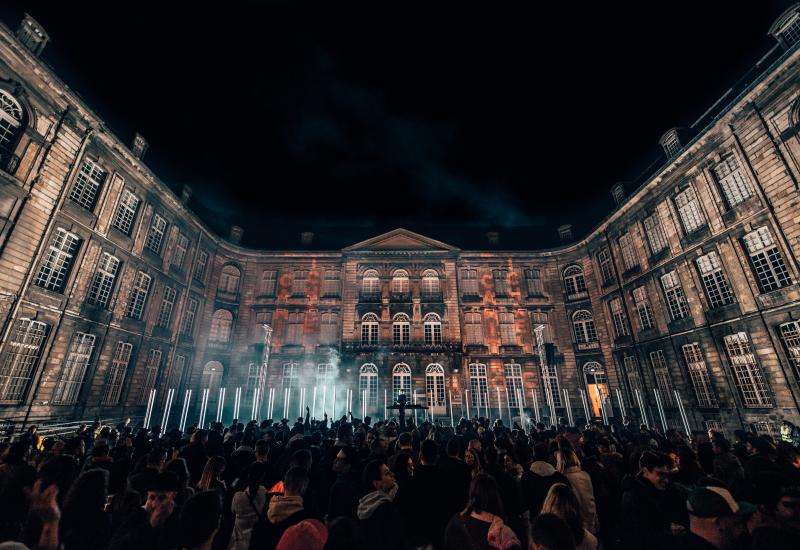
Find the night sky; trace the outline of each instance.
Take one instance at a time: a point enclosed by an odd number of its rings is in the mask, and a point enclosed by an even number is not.
[[[792,1],[593,2],[589,3],[494,2],[309,2],[285,1],[219,2],[208,8],[187,2],[4,2],[0,10],[1,21],[15,29],[24,11],[34,16],[52,37],[42,56],[126,144],[137,130],[151,142],[145,161],[172,190],[189,183],[196,193],[191,206],[212,229],[225,236],[231,223],[245,227],[245,245],[274,249],[298,248],[300,231],[314,231],[318,248],[340,248],[400,225],[463,248],[485,248],[484,232],[498,230],[501,248],[540,248],[556,244],[556,226],[572,222],[576,236],[584,235],[614,208],[608,189],[617,181],[637,181],[659,156],[658,139],[668,127],[690,125],[775,43],[766,33],[770,24]]]

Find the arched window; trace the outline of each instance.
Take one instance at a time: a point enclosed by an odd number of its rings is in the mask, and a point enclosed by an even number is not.
[[[362,297],[369,298],[375,298],[380,297],[380,279],[376,270],[367,270],[364,274],[362,282]]]
[[[409,279],[408,272],[401,269],[399,269],[394,272],[391,284],[391,293],[398,295],[405,295],[409,293]]]
[[[592,314],[589,310],[580,310],[573,313],[572,320],[577,346],[585,345],[597,342],[597,335]]]
[[[393,318],[393,341],[395,346],[401,346],[408,345],[410,340],[410,323],[408,315],[400,313]]]
[[[224,373],[224,367],[219,361],[209,361],[204,367],[201,379],[201,389],[209,389],[209,395],[213,397],[218,393],[220,384]]]
[[[5,91],[0,90],[0,168],[5,169],[9,168],[19,136],[23,127],[23,121],[24,111],[18,101]]]
[[[228,265],[223,268],[220,277],[218,287],[218,292],[234,295],[238,294],[241,274],[240,270],[236,267],[232,265]]]
[[[409,403],[412,399],[411,376],[411,369],[406,363],[398,363],[393,369],[392,379],[393,379],[392,391],[393,400],[397,400],[399,395],[403,394],[407,396]]]
[[[445,380],[443,366],[437,363],[433,363],[428,365],[426,369],[426,389],[427,403],[428,407],[433,407],[433,414],[443,414],[445,406]]]
[[[233,317],[230,311],[224,309],[220,309],[214,312],[212,319],[209,340],[218,343],[228,344],[229,343]]]
[[[365,391],[367,392],[367,406],[376,406],[378,399],[378,389],[377,385],[378,381],[378,371],[377,366],[371,363],[368,363],[361,366],[359,373],[359,396],[363,396]]]
[[[573,265],[566,268],[563,273],[566,292],[569,295],[578,295],[586,292],[586,288],[584,276],[582,268],[577,265]]]
[[[440,293],[439,274],[434,270],[426,270],[422,273],[421,288],[423,300],[424,299],[430,300],[439,298]]]
[[[587,390],[593,417],[602,417],[602,411],[601,406],[606,401],[608,394],[608,380],[604,368],[598,362],[588,362],[584,365],[583,369]]]
[[[373,345],[377,345],[378,341],[378,317],[373,313],[368,313],[363,316],[361,326],[361,343],[366,346]]]
[[[430,313],[424,317],[424,336],[426,345],[442,345],[442,331],[441,320],[438,314]]]

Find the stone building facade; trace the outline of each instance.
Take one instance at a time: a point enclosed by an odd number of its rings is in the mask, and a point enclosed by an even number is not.
[[[336,251],[265,251],[241,247],[239,227],[226,239],[212,233],[187,206],[191,189],[176,196],[142,161],[148,145],[140,135],[129,148],[37,57],[49,38],[29,16],[16,32],[0,27],[0,419],[29,422],[141,416],[155,388],[154,418],[159,420],[169,389],[176,390],[169,425],[177,423],[187,389],[189,423],[197,422],[204,388],[209,390],[205,421],[215,420],[223,387],[222,420],[231,420],[237,387],[241,419],[251,417],[255,395],[259,417],[296,416],[307,403],[318,416],[348,410],[382,418],[385,405],[401,392],[429,408],[421,414],[448,420],[451,415],[552,416],[629,418],[683,426],[677,399],[681,399],[691,428],[754,426],[758,431],[771,432],[782,418],[800,422],[800,208],[800,20],[797,6],[783,14],[770,31],[778,40],[740,89],[725,98],[684,144],[681,129],[669,130],[661,140],[666,161],[628,197],[620,185],[612,190],[618,207],[588,235],[576,240],[562,227],[564,243],[556,249],[523,251],[463,250],[401,228]]]

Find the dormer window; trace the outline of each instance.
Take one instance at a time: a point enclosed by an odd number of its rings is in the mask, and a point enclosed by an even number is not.
[[[682,148],[676,127],[666,131],[659,141],[659,143],[664,150],[665,154],[668,159],[675,157]]]
[[[788,50],[800,41],[800,4],[795,4],[782,13],[776,20],[770,28],[768,33],[777,39],[783,48]]]

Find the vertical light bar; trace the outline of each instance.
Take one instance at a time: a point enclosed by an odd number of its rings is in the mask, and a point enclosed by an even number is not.
[[[451,427],[455,428],[454,427],[454,418],[453,411],[452,394],[452,390],[448,390],[449,398],[449,407],[451,422]]]
[[[690,425],[685,410],[683,402],[678,391],[679,390],[673,390],[674,394],[684,426],[687,437],[691,442],[691,438],[692,440]]]
[[[585,414],[587,421],[587,423],[591,420],[592,416],[588,403],[586,392],[582,388],[579,390]]]
[[[179,428],[181,432],[184,432],[191,400],[192,392],[191,388],[185,391],[184,401],[180,421]]]
[[[517,397],[519,413],[520,421],[520,425],[523,431],[523,432],[527,433],[526,428],[526,424],[524,414],[522,398],[521,392],[519,389],[515,389],[515,394]]]
[[[575,426],[575,423],[573,415],[569,393],[567,388],[564,388],[563,391],[567,413],[567,418],[569,422],[570,426]],[[589,419],[587,419],[588,424]]]
[[[653,388],[657,409],[658,410],[664,432],[665,434],[667,430],[667,424],[661,398],[660,393],[658,388]]]
[[[170,388],[167,393],[161,426],[161,434],[165,433],[167,425],[169,418],[172,401],[175,392],[174,388]]]
[[[490,421],[490,395],[488,387],[488,381],[487,383],[487,387],[485,393],[486,404],[485,402],[486,419]]]
[[[640,415],[646,427],[650,430],[650,424],[648,418],[647,413],[644,407],[644,404],[641,393],[640,393],[638,388],[634,388],[634,394],[640,409]]]
[[[317,393],[317,386],[314,386],[312,396],[312,418],[316,418]]]
[[[535,388],[531,388],[532,400],[533,405],[534,409],[534,414],[537,424],[541,421],[539,408],[538,399]]]
[[[218,401],[216,420],[218,423],[222,421],[222,413],[224,408],[225,388],[220,388],[219,392]]]
[[[332,404],[332,420],[336,421],[336,388],[335,383],[333,387]]]
[[[366,418],[367,414],[367,392],[366,388],[363,392],[362,401],[363,399],[363,418]]]
[[[206,413],[209,394],[209,388],[202,389],[201,399],[201,403],[199,423],[199,428],[203,430],[205,423],[205,419]]]
[[[623,398],[620,389],[616,388],[615,390],[622,417],[623,424],[627,423],[626,411]]]
[[[384,421],[387,421],[388,417],[388,393],[385,387],[384,394]]]
[[[413,405],[417,405],[417,392],[416,387],[413,391]],[[415,407],[414,412],[414,420],[416,426],[417,424],[418,417],[417,413],[418,411]]]
[[[322,410],[323,416],[326,414],[327,410],[327,389],[328,389],[327,385],[323,386],[322,406]]]
[[[470,401],[469,396],[470,398],[470,390],[465,390],[466,403],[467,407],[467,419],[470,420],[471,418]]]
[[[501,391],[499,386],[496,386],[497,405],[498,415],[499,419],[502,421],[503,417],[502,412],[502,408]]]

